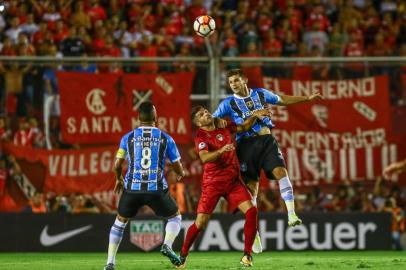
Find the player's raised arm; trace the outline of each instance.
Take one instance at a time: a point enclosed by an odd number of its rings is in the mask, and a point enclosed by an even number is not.
[[[314,93],[314,94],[306,96],[294,96],[279,94],[279,103],[278,101],[277,105],[285,106],[312,101],[314,100],[318,100],[323,98],[321,94],[318,92]]]
[[[214,161],[221,157],[221,156],[224,152],[233,151],[235,148],[233,144],[226,144],[221,148],[217,150],[213,151],[209,151],[205,150],[199,152],[199,157],[203,164]]]
[[[258,110],[253,113],[251,117],[247,118],[241,125],[237,126],[236,131],[239,132],[244,132],[249,130],[255,123],[257,119],[261,119],[262,117],[266,117],[271,115],[271,110],[268,108],[264,109]]]

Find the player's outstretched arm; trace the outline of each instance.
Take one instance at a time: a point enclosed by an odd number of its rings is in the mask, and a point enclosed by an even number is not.
[[[233,151],[235,148],[233,144],[226,144],[221,148],[214,151],[206,151],[204,150],[199,152],[199,157],[203,164],[217,160],[223,153],[229,151]]]
[[[399,174],[405,171],[406,171],[406,159],[402,161],[395,162],[389,165],[384,169],[383,174],[386,177],[390,177],[390,176]]]
[[[177,175],[177,181],[179,181],[185,176],[185,172],[183,168],[182,164],[179,159],[178,161],[174,162],[173,164],[173,168],[174,170]]]
[[[307,102],[315,100],[319,100],[323,98],[321,94],[318,92],[314,93],[314,94],[306,96],[294,96],[279,94],[280,99],[277,105],[286,106],[292,105],[295,104]]]
[[[257,119],[261,119],[263,117],[271,116],[272,113],[269,107],[264,109],[258,110],[254,112],[251,116],[244,121],[241,125],[237,126],[237,132],[244,132],[249,130],[255,123]]]
[[[121,158],[116,158],[114,166],[114,170],[116,181],[115,187],[114,190],[115,193],[119,193],[123,190],[124,184],[124,180],[122,174],[123,164],[125,159]]]

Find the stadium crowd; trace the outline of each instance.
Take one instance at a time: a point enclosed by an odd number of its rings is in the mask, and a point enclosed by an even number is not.
[[[162,0],[158,1],[142,0],[60,0],[56,1],[46,0],[11,0],[3,2],[3,10],[0,17],[1,37],[1,55],[30,55],[79,56],[83,55],[136,57],[145,56],[201,55],[203,39],[194,35],[191,26],[194,19],[199,15],[210,14],[216,20],[217,30],[214,42],[220,46],[223,55],[232,56],[262,55],[275,57],[284,56],[314,56],[318,55],[339,56],[379,56],[398,55],[405,52],[406,32],[406,4],[400,0],[333,0],[274,0],[248,0],[244,1],[230,0],[217,1],[209,0]]]

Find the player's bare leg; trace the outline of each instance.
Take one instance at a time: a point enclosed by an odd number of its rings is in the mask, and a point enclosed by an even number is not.
[[[259,187],[259,183],[258,181],[250,180],[248,182],[247,180],[246,186],[250,192],[252,196],[252,203],[256,208],[257,204],[257,198]],[[255,237],[254,243],[252,247],[252,251],[257,254],[262,253],[263,250],[259,232],[258,230]]]
[[[181,219],[182,221],[181,215],[179,211],[178,211],[173,215],[167,218],[168,221],[165,228],[165,237],[164,242],[161,248],[161,254],[167,257],[173,265],[178,266],[182,263],[181,262],[180,259],[172,249],[172,245],[175,239],[179,233],[181,228]]]
[[[289,179],[287,170],[283,167],[276,167],[272,172],[275,177],[278,181],[281,195],[285,203],[288,214],[288,225],[293,227],[302,224],[302,220],[296,215],[295,210],[295,206],[293,188]]]
[[[180,258],[181,263],[179,266],[175,267],[179,269],[185,268],[186,264],[186,260],[189,253],[189,250],[192,245],[201,231],[205,229],[207,226],[210,216],[209,214],[198,213],[195,221],[189,228],[186,235],[180,254],[179,258]]]
[[[240,261],[241,264],[246,267],[250,267],[253,266],[252,252],[252,248],[255,237],[258,227],[258,212],[257,207],[253,205],[251,201],[245,201],[238,205],[238,209],[245,214],[244,235],[244,254]]]
[[[117,215],[116,219],[111,229],[109,237],[108,257],[106,265],[103,270],[114,270],[115,266],[115,260],[118,248],[123,237],[124,231],[125,228],[129,219],[123,217],[119,215]]]

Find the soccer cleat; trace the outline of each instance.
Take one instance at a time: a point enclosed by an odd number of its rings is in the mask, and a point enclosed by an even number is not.
[[[240,263],[241,264],[245,267],[252,267],[253,265],[253,260],[252,256],[247,254],[248,253],[244,253],[244,256],[241,258]]]
[[[257,254],[262,253],[263,251],[262,245],[260,237],[259,232],[257,232],[255,238],[252,248],[252,251]]]
[[[106,265],[103,269],[104,270],[114,270],[115,268],[114,264],[112,263],[110,263]]]
[[[293,227],[299,225],[303,224],[302,223],[302,221],[295,213],[293,214],[289,214],[288,217],[288,226]]]
[[[178,266],[181,264],[181,260],[180,259],[175,253],[168,245],[164,244],[163,244],[160,251],[161,251],[161,254],[169,258],[170,261],[173,265]]]
[[[187,256],[182,256],[184,255],[180,254],[179,258],[181,262],[181,264],[175,267],[178,269],[184,269],[186,266],[186,262]]]

